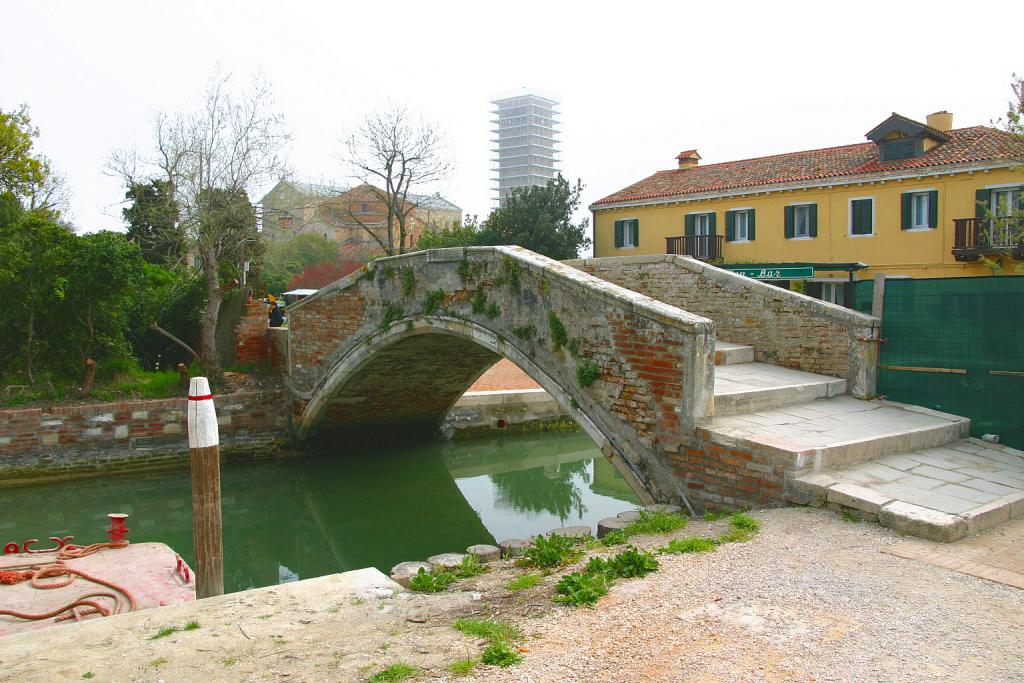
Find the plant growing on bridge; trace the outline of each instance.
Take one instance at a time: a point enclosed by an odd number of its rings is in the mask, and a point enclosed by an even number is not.
[[[442,289],[428,291],[425,301],[423,311],[424,315],[432,315],[441,308],[445,298],[445,291]]]
[[[521,270],[521,266],[519,262],[509,256],[504,256],[502,260],[502,273],[495,281],[495,285],[500,287],[507,284],[512,289],[519,289],[521,282],[520,278]]]
[[[549,311],[548,316],[548,323],[551,334],[553,347],[557,350],[560,349],[568,343],[568,336],[564,325],[557,314],[553,311]]]
[[[473,262],[466,259],[461,259],[458,265],[457,271],[462,283],[466,283],[478,276],[482,268],[482,264],[478,262]]]
[[[394,277],[396,272],[394,268],[389,265],[385,265],[379,269],[378,274],[378,281],[381,285],[386,281],[391,281]]]
[[[403,296],[410,296],[414,293],[415,287],[415,272],[411,267],[407,266],[401,269],[402,287]]]
[[[477,287],[471,300],[471,304],[472,312],[477,315],[481,315],[485,313],[487,306],[487,298],[482,285]]]
[[[600,375],[600,367],[596,362],[591,359],[583,359],[577,364],[576,371],[577,380],[581,387],[585,388],[591,386]]]
[[[400,319],[404,316],[404,310],[400,307],[389,301],[384,303],[384,314],[379,326],[381,330],[385,330],[394,322]]]
[[[523,341],[530,341],[536,334],[536,329],[534,325],[530,324],[531,325],[519,326],[513,327],[512,332],[515,337]]]
[[[487,306],[485,310],[485,314],[488,318],[493,320],[499,316],[501,312],[499,306],[494,302],[490,302]]]

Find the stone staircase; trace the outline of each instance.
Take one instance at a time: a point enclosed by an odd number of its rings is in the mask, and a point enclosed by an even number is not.
[[[755,453],[785,471],[784,496],[789,502],[826,507],[879,522],[898,531],[941,541],[952,541],[1024,514],[1024,452],[969,438],[970,420],[916,406],[880,400],[862,401],[847,395],[847,380],[755,362],[753,347],[717,342],[716,347],[715,416],[698,422],[698,436],[722,452]]]

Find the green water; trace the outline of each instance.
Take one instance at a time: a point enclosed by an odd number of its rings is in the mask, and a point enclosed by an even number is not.
[[[581,523],[593,525],[600,519],[631,507],[636,500],[621,476],[605,461],[587,436],[579,432],[505,436],[380,449],[344,449],[291,460],[225,465],[222,471],[222,492],[226,590],[235,591],[370,566],[386,571],[399,562],[424,558],[442,552],[463,551],[467,546],[542,533],[559,526]],[[3,494],[5,513],[0,519],[0,541],[73,534],[79,544],[102,541],[108,512],[127,512],[131,541],[163,541],[192,563],[192,521],[189,472],[183,470],[140,476],[120,476],[6,490]]]

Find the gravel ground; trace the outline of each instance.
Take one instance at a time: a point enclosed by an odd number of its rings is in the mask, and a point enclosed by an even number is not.
[[[871,523],[849,523],[830,513],[812,509],[790,508],[754,512],[764,528],[751,542],[727,544],[706,555],[660,556],[661,569],[645,578],[617,582],[594,609],[560,607],[551,602],[554,582],[570,568],[550,574],[534,588],[512,592],[506,582],[525,571],[508,562],[497,562],[489,572],[432,595],[384,590],[358,598],[339,590],[336,575],[186,604],[0,638],[0,680],[21,683],[83,680],[157,683],[177,681],[317,682],[362,681],[390,664],[404,662],[422,669],[422,680],[556,683],[574,681],[628,683],[682,681],[1024,681],[1024,591],[882,552],[902,538]],[[452,630],[454,618],[472,615],[517,623],[527,636],[523,663],[505,670],[482,665],[469,678],[453,678],[446,668],[454,660],[478,656],[485,643]],[[668,536],[636,537],[637,545],[649,548],[663,545],[673,536],[722,534],[729,522],[692,521],[688,528]],[[158,628],[199,620],[201,628],[154,640]]]
[[[532,636],[524,663],[512,669],[479,669],[475,681],[555,682],[560,681],[1024,681],[1024,592],[881,552],[901,538],[873,524],[845,522],[828,512],[795,508],[754,513],[765,529],[750,543],[727,545],[710,554],[662,557],[662,570],[643,579],[617,583],[595,609],[555,609],[543,619],[520,622]],[[692,523],[686,533],[700,532],[701,523]]]

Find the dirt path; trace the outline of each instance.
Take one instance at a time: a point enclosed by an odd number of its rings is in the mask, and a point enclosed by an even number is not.
[[[78,681],[88,672],[95,681],[361,681],[390,664],[403,662],[422,668],[424,680],[461,680],[553,683],[561,681],[1024,681],[1024,591],[883,552],[901,538],[872,524],[845,522],[830,513],[805,508],[756,512],[764,530],[751,542],[726,545],[707,555],[661,556],[661,570],[643,579],[618,582],[594,610],[553,606],[549,598],[557,573],[530,590],[513,592],[504,588],[508,580],[522,571],[507,563],[442,595],[419,595],[376,589],[353,592],[329,577],[247,592],[185,606],[155,610],[0,639],[0,681]],[[478,655],[481,643],[453,631],[451,621],[467,614],[516,622],[527,635],[525,662],[506,670],[482,666],[469,678],[455,679],[444,669],[450,661]],[[720,533],[726,524],[699,521],[675,536]],[[161,627],[182,625],[195,618],[201,627],[152,640]],[[666,537],[645,537],[638,544],[650,547],[665,544]]]

